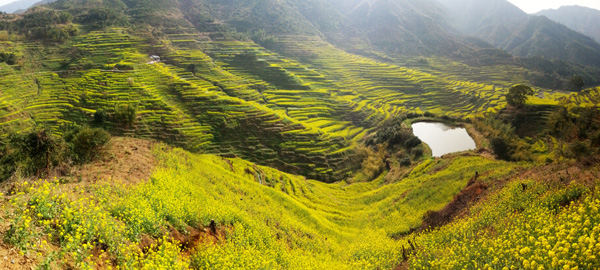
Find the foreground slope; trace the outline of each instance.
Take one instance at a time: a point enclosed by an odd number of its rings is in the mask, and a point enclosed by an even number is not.
[[[491,181],[521,168],[515,165],[474,156],[459,156],[443,160],[428,160],[416,168],[402,182],[386,184],[382,178],[370,183],[352,184],[325,184],[260,166],[238,159],[225,159],[217,156],[192,154],[178,149],[170,150],[159,147],[153,150],[160,164],[149,179],[138,184],[105,179],[93,184],[86,179],[71,182],[66,178],[48,182],[20,183],[13,186],[5,196],[7,211],[4,239],[38,264],[61,268],[72,266],[77,268],[118,266],[126,268],[151,268],[161,266],[170,268],[221,269],[267,268],[272,269],[392,269],[400,263],[402,242],[391,239],[420,226],[422,217],[427,210],[442,208],[478,171]]]
[[[600,244],[597,237],[600,232],[600,195],[598,191],[597,174],[575,167],[557,167],[553,166],[527,174],[507,183],[505,187],[494,192],[484,201],[480,202],[470,209],[470,214],[444,227],[420,235],[415,242],[420,244],[418,253],[410,261],[410,268],[419,269],[595,269],[599,268]]]
[[[469,269],[507,267],[527,268],[533,266],[590,269],[597,267],[599,218],[596,169],[567,165],[534,166],[496,161],[476,156],[464,155],[424,161],[398,182],[386,182],[383,177],[369,183],[347,184],[325,184],[256,165],[240,159],[230,159],[209,155],[198,155],[157,145],[152,152],[159,163],[148,181],[125,182],[114,179],[94,180],[72,178],[16,183],[4,189],[3,241],[18,250],[17,262],[51,268],[104,269],[115,267],[126,269],[388,269],[408,267],[416,269]],[[474,207],[453,209],[453,215],[439,221],[440,228],[402,237],[413,230],[427,227],[441,213],[462,203],[475,202]]]

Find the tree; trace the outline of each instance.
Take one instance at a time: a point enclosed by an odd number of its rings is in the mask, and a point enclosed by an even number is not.
[[[492,149],[498,158],[505,160],[509,160],[511,155],[511,148],[506,138],[502,137],[495,137],[490,140],[490,142]]]
[[[84,128],[74,135],[71,142],[73,148],[74,156],[77,160],[79,162],[83,163],[91,161],[96,158],[100,156],[100,152],[104,147],[110,140],[111,136],[108,132],[103,129],[99,128]]]
[[[526,85],[516,85],[512,87],[509,90],[508,94],[506,96],[506,100],[509,105],[515,107],[519,108],[524,106],[526,101],[527,101],[528,97],[534,95],[534,92],[532,88]]]
[[[100,109],[94,113],[94,122],[99,125],[101,125],[105,123],[108,118],[108,116],[106,112],[104,110]]]
[[[583,77],[579,75],[578,75],[571,77],[570,83],[572,87],[575,91],[580,91],[584,88],[585,84]]]

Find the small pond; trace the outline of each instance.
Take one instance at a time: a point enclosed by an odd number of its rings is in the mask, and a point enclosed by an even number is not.
[[[439,157],[446,154],[476,149],[476,145],[474,141],[467,132],[465,128],[460,128],[452,127],[442,123],[419,122],[412,124],[413,133],[422,141],[428,145],[431,148],[433,157]]]

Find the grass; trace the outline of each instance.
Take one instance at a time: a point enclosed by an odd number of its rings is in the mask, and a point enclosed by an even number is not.
[[[17,184],[10,194],[3,195],[3,217],[7,222],[3,240],[40,264],[48,257],[54,258],[48,265],[55,268],[74,267],[78,269],[116,267],[123,269],[239,269],[258,268],[281,269],[392,269],[402,264],[406,255],[402,250],[411,250],[408,240],[419,249],[407,262],[412,268],[455,269],[552,268],[591,269],[597,267],[598,246],[595,239],[598,232],[598,194],[584,182],[567,185],[555,180],[528,177],[503,182],[524,170],[541,171],[531,165],[496,161],[477,156],[459,155],[443,159],[426,159],[411,169],[404,178],[392,182],[383,175],[371,182],[350,184],[342,183],[328,184],[257,165],[241,159],[226,159],[218,156],[193,154],[180,149],[168,149],[158,145],[153,152],[160,164],[148,180],[132,184],[115,180],[83,184],[57,180]],[[441,228],[425,231],[406,238],[397,238],[419,227],[426,211],[443,209],[477,172],[480,182],[491,186],[490,194],[470,208],[468,214]],[[573,177],[588,175],[583,171]],[[211,227],[213,220],[216,230],[213,234]]]
[[[572,184],[566,187],[525,180],[513,182],[493,195],[485,202],[474,207],[470,216],[438,230],[422,234],[417,239],[424,251],[410,261],[410,266],[415,268],[474,269],[594,269],[599,267],[597,258],[600,253],[600,247],[597,243],[597,234],[600,229],[598,221],[600,214],[598,210],[600,199],[597,191],[591,191],[582,185]]]
[[[357,269],[392,268],[400,263],[402,241],[392,240],[392,236],[420,226],[421,217],[427,210],[441,208],[463,187],[474,172],[499,171],[509,172],[517,167],[508,163],[493,161],[478,157],[458,157],[446,161],[446,170],[433,173],[440,161],[428,160],[413,170],[409,177],[397,183],[385,184],[383,176],[370,183],[346,184],[327,184],[256,165],[240,159],[224,159],[216,156],[192,154],[179,149],[167,150],[159,147],[155,151],[161,164],[148,181],[133,185],[104,182],[92,185],[62,184],[57,180],[20,184],[13,194],[6,194],[5,217],[12,226],[5,236],[5,240],[19,248],[22,252],[39,260],[51,254],[56,257],[54,267],[74,266],[78,268],[97,267],[100,261],[108,260],[112,265],[127,268],[175,267],[200,269],[257,267],[283,269],[321,269],[333,267],[337,269]],[[173,239],[173,229],[184,235],[210,227],[211,220],[215,221],[222,234],[213,240],[212,235],[194,243],[193,248],[182,246]],[[153,238],[156,248],[146,253],[139,253],[140,242],[147,237]],[[36,239],[42,239],[45,244],[39,246]]]

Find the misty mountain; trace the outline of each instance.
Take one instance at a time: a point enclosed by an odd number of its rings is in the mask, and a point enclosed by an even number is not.
[[[506,0],[437,0],[445,7],[448,14],[448,20],[451,25],[458,30],[466,34],[473,35],[478,35],[486,30],[491,25],[509,25],[516,24],[526,19],[530,16]]]
[[[516,56],[527,57],[542,57],[550,59],[559,59],[585,65],[600,65],[600,45],[592,39],[569,28],[544,17],[530,15],[526,14],[518,8],[505,0],[439,0],[447,9],[450,24],[464,33],[481,39]]]
[[[13,13],[20,10],[25,10],[32,6],[41,1],[42,0],[21,0],[14,2],[1,6],[0,7],[0,11],[8,13]]]
[[[575,32],[563,25],[551,21],[547,18],[542,16],[532,16],[527,20],[514,28],[511,34],[501,43],[497,45],[501,48],[516,55],[529,57],[538,56],[543,56],[547,58],[556,58],[586,65],[600,65],[600,44],[585,35]]]
[[[557,9],[552,9],[540,11],[535,15],[545,16],[554,21],[562,24],[574,30],[593,38],[598,42],[600,42],[600,10],[578,6],[564,6]]]
[[[338,10],[342,10],[348,24],[345,28],[347,34],[360,35],[374,47],[388,52],[416,54],[423,53],[449,53],[473,45],[464,39],[446,22],[443,8],[435,1],[426,0],[422,1],[396,0],[376,0],[372,1],[352,1],[343,3],[339,1],[332,1]]]
[[[28,9],[32,7],[50,3],[57,1],[55,0],[21,0],[11,3],[7,4],[3,6],[0,6],[0,12],[2,12],[18,14],[26,12]]]
[[[372,51],[379,51],[391,55],[408,55],[418,56],[438,55],[476,64],[493,63],[515,64],[515,59],[511,55],[498,51],[502,49],[513,55],[525,57],[543,57],[547,59],[558,59],[586,65],[600,65],[600,46],[590,39],[557,23],[526,14],[516,7],[504,0],[479,1],[475,0],[439,0],[411,1],[407,0],[196,0],[58,0],[49,7],[71,13],[74,17],[74,22],[87,25],[93,23],[97,29],[119,21],[118,25],[127,27],[131,24],[150,25],[157,28],[194,27],[198,32],[243,36],[251,38],[265,46],[269,47],[268,41],[280,35],[297,35],[318,36],[345,50],[368,55]]]

